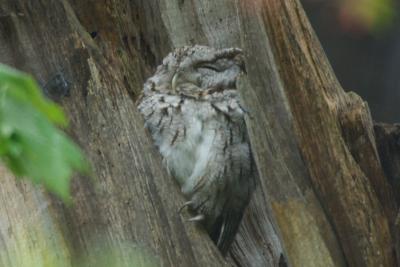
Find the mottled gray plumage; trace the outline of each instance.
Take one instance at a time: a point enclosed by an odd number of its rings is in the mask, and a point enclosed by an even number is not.
[[[227,251],[236,233],[246,206],[254,189],[255,169],[251,153],[244,117],[245,113],[239,102],[239,97],[236,87],[236,78],[243,70],[243,61],[240,49],[233,48],[218,50],[204,46],[194,46],[177,49],[166,57],[153,76],[146,81],[142,97],[138,108],[144,117],[146,126],[149,130],[155,143],[163,157],[167,168],[180,184],[183,193],[189,200],[185,205],[196,213],[191,221],[202,221],[211,237],[223,253]]]

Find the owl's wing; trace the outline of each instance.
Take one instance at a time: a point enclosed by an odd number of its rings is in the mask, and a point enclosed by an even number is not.
[[[224,255],[225,255],[234,239],[242,219],[244,211],[249,201],[250,191],[248,195],[244,196],[234,195],[223,200],[219,199],[215,199],[214,197],[219,198],[208,190],[206,195],[200,187],[200,190],[193,194],[191,201],[189,203],[191,207],[198,215],[190,219],[192,221],[197,221],[205,218],[204,225],[213,241]],[[223,206],[217,209],[215,205],[221,204],[221,201],[223,201]],[[247,190],[246,186],[244,186],[243,191]],[[213,187],[207,187],[212,190]],[[225,196],[226,196],[226,193],[221,193]]]
[[[223,254],[226,254],[230,246],[234,239],[239,227],[246,207],[255,188],[256,178],[257,173],[254,160],[252,156],[244,121],[233,124],[226,124],[225,132],[217,131],[216,137],[216,141],[211,154],[215,153],[216,157],[212,157],[207,168],[209,176],[207,180],[210,184],[206,185],[209,196],[212,195],[210,202],[215,205],[210,209],[213,221],[207,225],[207,229],[211,237]],[[213,193],[210,189],[215,190]]]
[[[221,173],[227,173],[229,177],[225,177],[220,180],[216,177],[207,179],[215,183],[221,182],[227,184],[216,186],[207,185],[208,198],[202,202],[200,199],[205,198],[204,193],[201,189],[197,192],[202,196],[195,195],[195,203],[201,203],[197,210],[200,214],[204,214],[212,221],[205,224],[211,238],[225,256],[234,240],[239,227],[245,210],[250,200],[252,193],[255,189],[256,173],[253,167],[254,163],[252,157],[243,159],[244,155],[236,154],[232,159],[236,164],[237,169],[232,168],[228,168]],[[216,189],[215,193],[209,190]],[[215,206],[208,206],[213,204]]]

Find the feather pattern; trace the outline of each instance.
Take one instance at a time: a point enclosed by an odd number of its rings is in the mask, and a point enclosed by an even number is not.
[[[254,189],[255,173],[244,117],[245,113],[241,107],[238,93],[235,87],[236,77],[242,70],[241,52],[237,49],[217,50],[202,46],[181,48],[168,55],[153,77],[145,83],[143,95],[138,107],[145,120],[145,125],[149,130],[155,143],[163,157],[168,170],[181,186],[182,193],[190,200],[187,204],[200,218],[211,237],[223,253],[226,253],[235,236],[245,208]]]

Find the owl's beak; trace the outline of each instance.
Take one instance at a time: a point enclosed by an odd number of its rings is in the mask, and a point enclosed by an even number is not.
[[[172,92],[176,93],[177,89],[176,91],[178,77],[180,73],[181,72],[177,71],[176,72],[173,77],[172,80],[171,84]]]

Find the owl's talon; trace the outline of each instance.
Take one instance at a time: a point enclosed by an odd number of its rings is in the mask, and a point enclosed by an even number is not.
[[[203,221],[205,218],[206,217],[202,214],[200,214],[196,216],[189,219],[188,222],[196,222]]]
[[[179,208],[178,213],[180,214],[183,210],[184,208],[189,206],[194,203],[192,201],[188,201],[186,202]]]

